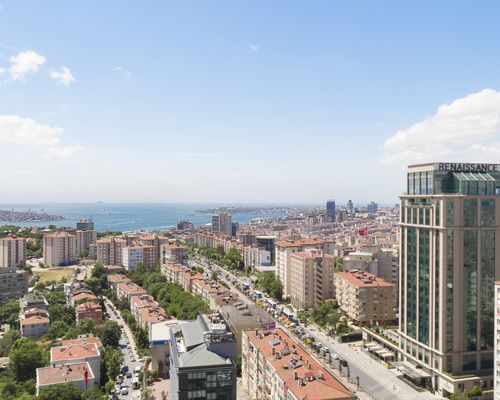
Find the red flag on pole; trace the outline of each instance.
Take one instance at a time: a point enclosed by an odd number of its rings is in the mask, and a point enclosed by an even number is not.
[[[358,231],[359,235],[362,236],[367,236],[368,234],[368,228],[364,227],[366,228],[363,228],[359,230]]]
[[[85,369],[84,376],[84,378],[86,386],[87,386],[88,382],[88,370]]]

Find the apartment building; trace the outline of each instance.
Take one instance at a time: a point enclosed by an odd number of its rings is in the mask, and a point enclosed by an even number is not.
[[[237,347],[235,333],[220,314],[211,315],[199,315],[196,321],[173,326],[170,330],[170,396],[171,400],[206,399],[214,400],[218,399],[237,400],[236,367],[235,361],[237,354]]]
[[[153,235],[145,235],[141,236],[138,240],[139,244],[146,246],[152,246],[154,249],[154,261],[152,266],[156,266],[157,261],[161,259],[161,247],[169,243],[169,238],[161,236],[155,234]],[[153,257],[150,259],[153,260]]]
[[[360,251],[353,251],[344,257],[343,262],[343,270],[358,270],[372,273],[385,280],[398,285],[398,278],[399,264],[398,253],[396,249],[384,248],[376,245],[372,246],[362,246]]]
[[[49,367],[37,368],[36,373],[36,393],[39,394],[42,389],[48,386],[72,382],[80,391],[84,392],[88,389],[100,384],[99,382],[95,377],[91,368],[88,362],[78,362],[62,365],[53,365]]]
[[[297,252],[292,254],[290,260],[291,279],[290,296],[290,301],[294,307],[300,308],[312,308],[318,303],[333,297],[334,291],[333,283],[334,269],[334,257],[330,254],[325,254],[320,250],[310,249],[302,252]]]
[[[128,271],[133,270],[138,263],[143,263],[144,258],[143,247],[136,245],[128,246],[122,248],[122,264],[124,268]]]
[[[80,257],[86,252],[90,253],[90,246],[96,244],[97,238],[97,232],[94,230],[76,230],[76,252],[78,257]]]
[[[26,250],[26,240],[22,238],[12,235],[0,239],[0,268],[15,268],[18,264],[26,262],[27,251]]]
[[[48,303],[46,299],[42,293],[36,290],[26,294],[20,298],[20,313],[22,314],[27,311],[31,309],[37,309],[48,310]]]
[[[89,301],[78,304],[75,309],[76,315],[76,319],[77,323],[87,318],[91,319],[97,324],[102,322],[103,316],[102,308],[99,304],[92,302]]]
[[[25,295],[28,291],[29,283],[29,272],[22,270],[17,270],[14,268],[0,268],[0,305],[14,299],[19,299]]]
[[[125,299],[130,302],[131,298],[135,296],[140,296],[148,293],[141,287],[134,283],[130,281],[131,282],[126,282],[117,284],[116,295],[118,299]]]
[[[124,275],[120,274],[113,274],[107,276],[108,283],[110,287],[116,295],[117,288],[117,285],[121,283],[132,282],[131,279]]]
[[[76,236],[67,232],[56,232],[58,233],[46,234],[43,238],[43,261],[45,265],[52,267],[65,266],[75,264],[77,255]]]
[[[96,241],[96,256],[97,262],[106,265],[122,265],[122,248],[128,245],[126,239],[118,237],[110,237],[106,238],[100,239]]]
[[[302,252],[308,249],[315,249],[320,250],[325,254],[334,254],[334,242],[329,240],[310,239],[312,240],[297,240],[279,241],[275,243],[275,248],[276,274],[282,283],[283,285],[283,297],[286,298],[290,297],[291,293],[291,270],[290,266],[292,253],[298,252]]]
[[[395,315],[396,285],[382,279],[373,274],[356,270],[338,272],[334,274],[334,281],[336,296],[339,306],[348,316],[354,322],[359,325],[370,325],[378,322],[382,323],[387,322],[391,322],[395,320]]]
[[[250,398],[264,400],[287,399],[330,400],[354,400],[358,398],[344,386],[328,371],[324,368],[297,343],[281,329],[270,331],[256,329],[242,331],[242,383]]]
[[[20,320],[21,336],[26,337],[40,338],[42,336],[47,333],[50,327],[50,322],[48,314],[45,310],[39,310],[41,311],[36,313],[32,312],[24,315]]]
[[[165,244],[161,246],[162,263],[166,263],[171,262],[180,264],[185,265],[187,264],[188,256],[188,250],[187,246],[173,243],[174,244]]]
[[[93,343],[89,343],[87,344],[77,344],[65,346],[58,346],[50,348],[50,362],[52,366],[64,366],[68,364],[81,363],[88,363],[95,379],[95,383],[100,384],[101,362],[101,354],[97,345]]]

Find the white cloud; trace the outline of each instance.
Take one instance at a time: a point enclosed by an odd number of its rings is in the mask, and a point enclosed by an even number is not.
[[[56,147],[50,147],[44,152],[43,156],[48,159],[66,159],[71,157],[83,151],[84,147],[77,145],[79,146]]]
[[[46,62],[46,58],[34,51],[30,50],[25,50],[27,51],[22,51],[16,55],[10,58],[11,66],[9,69],[10,78],[13,80],[23,81],[28,75],[36,73],[41,65],[42,65]]]
[[[0,115],[0,149],[9,146],[25,147],[37,151],[47,158],[67,158],[83,150],[83,146],[75,146],[63,147],[59,146],[63,132],[62,128],[39,123],[33,119],[27,118],[23,118],[13,115]]]
[[[410,164],[416,162],[448,161],[497,162],[500,157],[500,92],[490,89],[486,89],[455,100],[449,104],[440,105],[435,114],[430,116],[406,129],[400,130],[386,140],[382,148],[383,155],[380,161],[384,164]]]
[[[249,52],[252,53],[257,53],[259,50],[259,45],[257,44],[250,44],[249,47]]]
[[[6,68],[2,67],[0,67],[0,75],[2,75],[6,72]]]
[[[49,74],[50,78],[54,79],[58,84],[60,84],[64,86],[68,86],[72,83],[76,81],[70,69],[63,65],[60,71],[49,70]]]
[[[127,78],[131,78],[132,77],[132,73],[128,70],[125,68],[121,66],[116,66],[112,68],[112,71],[115,72],[124,74]]]

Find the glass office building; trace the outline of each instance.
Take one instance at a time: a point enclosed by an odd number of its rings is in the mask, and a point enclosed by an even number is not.
[[[493,388],[494,328],[494,281],[500,277],[500,232],[498,227],[500,219],[500,164],[446,163],[433,163],[409,166],[407,177],[407,194],[401,196],[400,227],[401,231],[400,286],[400,345],[402,357],[417,367],[426,378],[420,382],[444,396],[457,392],[466,391],[475,385],[480,385],[487,391]]]

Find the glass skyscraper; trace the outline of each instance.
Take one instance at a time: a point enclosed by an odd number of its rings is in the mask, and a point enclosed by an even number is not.
[[[335,200],[328,200],[326,204],[327,216],[328,223],[329,222],[335,222],[336,210],[336,205]]]
[[[426,385],[444,396],[469,389],[475,385],[480,385],[486,390],[493,390],[494,281],[500,277],[500,164],[446,163],[432,163],[409,166],[407,177],[407,194],[401,196],[400,227],[401,231],[400,284],[400,321],[399,328],[401,353],[404,359],[418,367]]]

